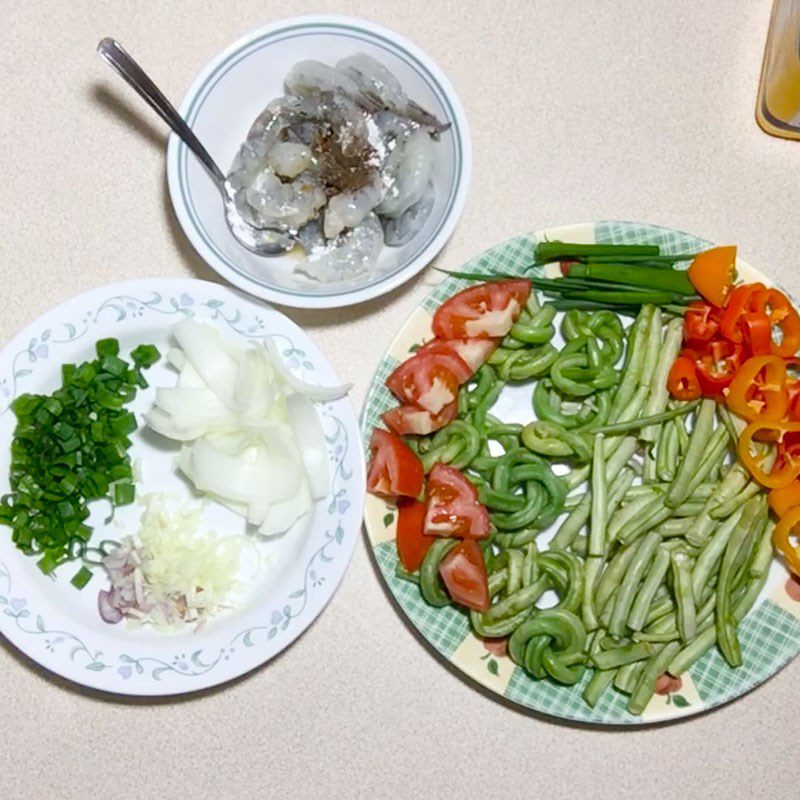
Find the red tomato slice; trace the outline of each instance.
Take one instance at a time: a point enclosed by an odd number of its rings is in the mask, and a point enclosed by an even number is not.
[[[424,522],[426,507],[425,503],[408,499],[401,499],[398,503],[398,520],[396,542],[399,558],[404,568],[410,572],[417,572],[428,550],[435,540],[431,537],[424,534]]]
[[[405,496],[416,497],[422,492],[424,473],[421,461],[411,449],[397,436],[381,429],[374,428],[370,443],[371,458],[368,469],[367,488],[371,493],[381,496],[390,497]]]
[[[487,574],[483,554],[479,546],[471,540],[461,542],[445,556],[440,565],[440,575],[453,601],[476,611],[487,611],[490,603]]]
[[[449,349],[461,358],[473,373],[486,362],[489,357],[499,344],[499,339],[473,339],[466,338],[446,340],[435,339],[425,344],[417,351],[417,355],[432,352],[441,352],[443,348]]]
[[[425,520],[425,533],[432,536],[456,537],[474,539],[485,538],[489,533],[489,515],[487,509],[479,501],[476,489],[460,471],[450,466],[437,463],[430,472],[427,487],[427,510]]]
[[[386,386],[402,401],[407,404],[414,404],[436,415],[456,399],[458,386],[471,376],[471,370],[463,360],[448,347],[442,346],[433,352],[417,353],[398,366],[386,380]]]
[[[458,403],[455,401],[443,409],[439,414],[435,415],[423,409],[410,405],[400,406],[384,413],[382,418],[387,427],[396,434],[401,436],[410,435],[427,435],[440,429],[456,419],[458,411]]]
[[[433,334],[442,339],[479,338],[505,337],[519,316],[531,292],[531,282],[525,279],[492,282],[478,285],[464,290],[450,298],[436,311],[433,321]]]

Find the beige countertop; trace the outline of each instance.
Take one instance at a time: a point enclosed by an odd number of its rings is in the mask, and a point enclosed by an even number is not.
[[[461,95],[471,125],[475,155],[471,191],[460,226],[438,261],[451,268],[496,242],[536,227],[597,219],[638,219],[688,230],[719,242],[736,242],[744,258],[770,272],[800,297],[800,274],[797,270],[800,144],[769,138],[756,126],[753,110],[770,8],[769,0],[609,0],[328,2],[245,0],[234,2],[0,2],[2,25],[0,116],[0,271],[3,287],[0,339],[4,341],[39,314],[79,292],[122,278],[163,275],[216,277],[194,254],[172,216],[164,180],[164,131],[142,104],[95,56],[95,45],[106,34],[119,38],[174,98],[180,98],[200,69],[217,51],[256,26],[286,15],[323,10],[365,16],[407,35],[438,61]],[[361,540],[339,592],[312,628],[275,662],[226,688],[184,701],[141,705],[91,697],[42,674],[5,646],[0,646],[0,784],[5,798],[396,797],[597,797],[798,798],[794,755],[800,732],[797,661],[753,693],[711,714],[660,728],[619,732],[572,727],[525,715],[485,695],[444,667],[413,635],[388,601]],[[337,312],[286,311],[314,336],[345,379],[355,382],[354,402],[360,407],[373,366],[395,331],[428,290],[424,276],[377,300]]]

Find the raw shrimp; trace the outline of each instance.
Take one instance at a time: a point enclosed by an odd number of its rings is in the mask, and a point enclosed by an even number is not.
[[[312,59],[297,62],[285,77],[283,95],[270,102],[254,120],[231,165],[226,186],[239,213],[228,222],[248,231],[268,229],[286,249],[299,241],[306,256],[295,268],[295,272],[325,283],[350,280],[373,269],[384,244],[396,247],[406,244],[423,229],[434,207],[433,171],[437,136],[449,127],[409,98],[397,78],[382,64],[364,53],[343,58],[334,67]]]
[[[313,158],[311,148],[304,144],[287,141],[283,142],[279,141],[272,147],[267,156],[267,163],[278,176],[289,178],[295,178],[312,164]]]
[[[236,193],[237,206],[243,215],[249,212],[258,227],[274,227],[291,231],[297,230],[311,220],[325,203],[325,194],[317,184],[310,180],[301,177],[290,183],[283,183],[277,175],[269,169],[264,169],[247,188]]]
[[[421,125],[431,128],[433,133],[438,134],[450,128],[450,123],[443,123],[435,116],[408,98],[396,77],[380,62],[363,52],[341,59],[336,66],[336,71],[352,79],[358,86],[363,97],[374,106],[374,111],[382,108],[391,110]]]
[[[432,174],[434,159],[434,142],[425,130],[417,130],[400,146],[395,149],[387,160],[384,170],[384,180],[388,185],[388,189],[383,199],[376,209],[377,214],[391,218],[398,217],[422,198]]]
[[[369,214],[358,226],[342,234],[322,247],[313,247],[308,255],[295,266],[295,271],[319,282],[328,283],[350,280],[370,271],[377,261],[384,242],[382,226],[375,214]]]
[[[381,201],[383,194],[380,176],[376,171],[371,181],[361,189],[351,192],[345,192],[332,196],[328,201],[324,219],[324,233],[327,238],[334,238],[346,228],[355,228]]]
[[[429,182],[421,199],[416,202],[398,217],[384,219],[384,231],[385,245],[393,247],[398,247],[407,243],[423,228],[431,213],[434,203],[434,193],[433,184]]]
[[[286,77],[284,82],[286,90],[291,94],[302,96],[320,94],[324,92],[339,92],[353,99],[357,98],[359,91],[359,86],[352,78],[336,69],[316,60],[305,60],[294,65]]]

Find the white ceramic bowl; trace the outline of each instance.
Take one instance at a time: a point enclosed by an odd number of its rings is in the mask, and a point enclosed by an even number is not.
[[[452,122],[452,127],[440,137],[434,179],[436,198],[434,209],[422,230],[407,244],[398,248],[384,247],[373,275],[345,284],[319,284],[292,273],[292,266],[300,256],[293,254],[270,258],[256,256],[240,246],[226,227],[220,195],[209,175],[174,134],[170,137],[167,160],[167,175],[172,203],[181,227],[201,257],[223,277],[250,294],[288,306],[312,308],[340,307],[364,301],[393,289],[424,268],[444,245],[462,212],[471,172],[471,146],[465,114],[452,86],[434,62],[409,41],[373,23],[341,16],[303,16],[274,23],[245,36],[214,58],[200,74],[185,97],[180,111],[224,171],[228,169],[253,120],[269,101],[283,94],[283,79],[295,62],[312,58],[331,64],[347,55],[363,51],[385,64],[398,78],[408,95],[440,118]]]

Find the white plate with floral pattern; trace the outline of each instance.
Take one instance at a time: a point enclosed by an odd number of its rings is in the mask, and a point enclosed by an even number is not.
[[[259,666],[287,647],[319,614],[336,589],[349,562],[360,528],[364,494],[364,467],[357,421],[348,398],[318,405],[328,447],[330,471],[330,493],[286,534],[257,544],[264,565],[241,607],[221,613],[196,632],[193,626],[165,634],[146,627],[138,629],[102,622],[97,609],[97,592],[107,584],[102,569],[95,569],[91,582],[80,592],[69,584],[76,565],[61,567],[55,579],[43,576],[32,558],[15,549],[8,528],[0,527],[0,630],[7,640],[47,670],[94,689],[128,695],[170,695],[196,691],[231,680]],[[158,278],[119,283],[90,291],[49,311],[21,332],[0,353],[0,494],[9,491],[10,444],[16,421],[9,403],[23,393],[51,393],[60,383],[60,365],[93,359],[96,340],[117,337],[124,357],[139,343],[151,343],[166,353],[172,325],[187,315],[211,322],[231,341],[260,340],[271,334],[291,369],[308,382],[329,385],[341,383],[330,364],[303,331],[277,311],[221,285],[196,280]],[[174,375],[163,359],[146,373],[151,387],[140,391],[130,407],[140,421],[130,452],[141,471],[136,493],[165,492],[180,500],[192,500],[191,490],[174,469],[177,448],[141,425],[141,414],[149,408],[157,385],[174,385]],[[97,500],[89,521],[94,529],[93,542],[134,531],[142,510],[138,504],[118,509],[113,523],[105,523],[109,505]],[[203,514],[203,528],[223,533],[243,532],[244,520],[217,504],[208,503]]]

